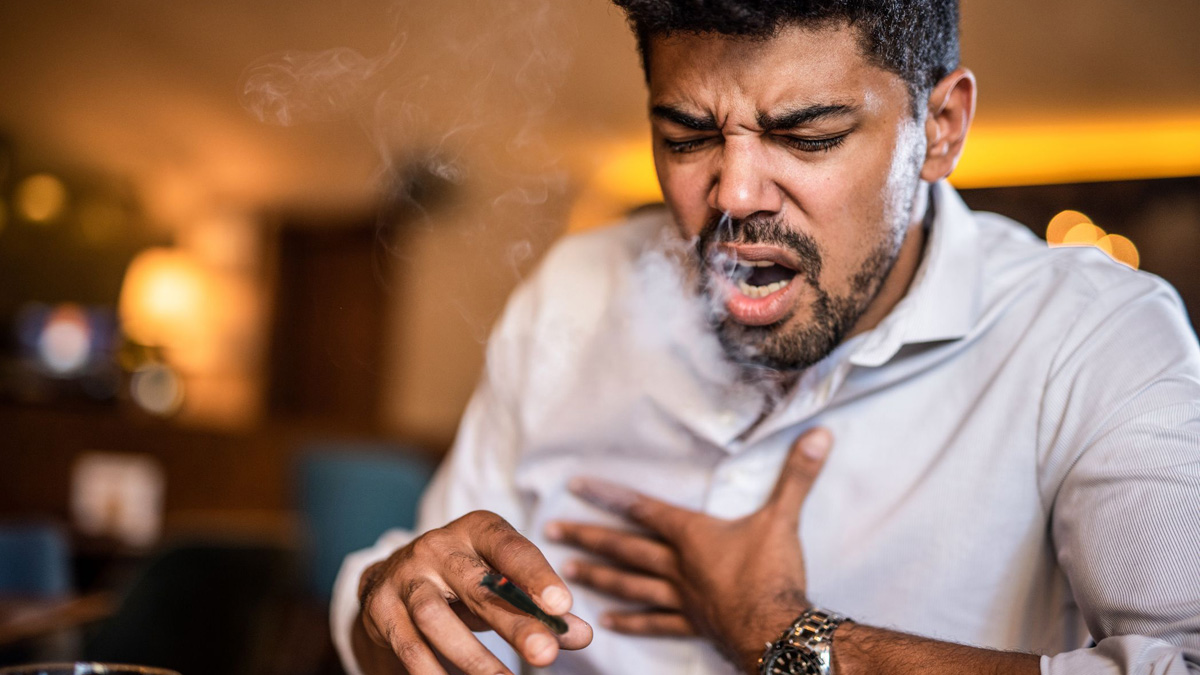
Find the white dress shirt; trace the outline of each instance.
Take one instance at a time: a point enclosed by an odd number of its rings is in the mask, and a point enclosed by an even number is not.
[[[906,296],[876,328],[848,341],[804,374],[792,392],[756,427],[765,402],[759,387],[731,384],[715,340],[689,302],[687,286],[671,282],[661,242],[674,235],[666,213],[646,215],[619,226],[565,238],[548,253],[538,272],[515,292],[488,345],[485,374],[465,414],[455,445],[424,498],[417,531],[438,527],[476,508],[498,512],[540,547],[555,568],[579,552],[546,540],[541,532],[550,519],[618,523],[570,494],[564,486],[575,474],[603,477],[692,509],[731,519],[754,511],[766,500],[792,439],[814,424],[831,429],[835,446],[803,509],[801,529],[810,600],[859,622],[974,646],[1039,653],[1043,674],[1151,673],[1177,675],[1200,672],[1200,352],[1176,292],[1158,277],[1128,269],[1094,248],[1050,249],[1021,225],[994,214],[971,213],[948,184],[934,186],[935,215],[921,265]],[[737,672],[704,640],[626,637],[600,628],[596,619],[617,601],[576,586],[574,612],[597,627],[591,647],[565,653],[545,672],[620,675],[650,673],[701,675]],[[359,674],[348,645],[360,572],[413,537],[393,530],[371,548],[348,557],[337,582],[332,615],[333,636],[350,674]],[[530,672],[493,633],[479,637],[517,672]]]

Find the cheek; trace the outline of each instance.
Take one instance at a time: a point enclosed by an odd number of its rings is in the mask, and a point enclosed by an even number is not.
[[[698,162],[694,164],[672,164],[656,161],[659,181],[665,202],[685,236],[689,238],[697,235],[709,218],[708,195],[710,182],[708,174]]]
[[[883,151],[862,151],[849,155],[829,172],[808,183],[802,203],[820,244],[824,262],[820,283],[825,289],[840,295],[849,291],[853,277],[879,245],[893,236],[894,223],[891,213],[896,185],[893,155],[886,144],[871,144],[876,148],[883,147]]]

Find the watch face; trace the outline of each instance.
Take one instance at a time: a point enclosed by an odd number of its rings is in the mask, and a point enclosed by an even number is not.
[[[819,675],[819,670],[815,669],[811,659],[804,649],[792,645],[780,647],[764,663],[761,675]]]

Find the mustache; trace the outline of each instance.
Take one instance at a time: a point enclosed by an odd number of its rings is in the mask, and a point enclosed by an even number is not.
[[[772,245],[786,249],[793,253],[802,265],[800,272],[813,284],[819,278],[823,262],[819,246],[814,238],[807,233],[789,228],[780,216],[754,215],[743,219],[733,218],[724,213],[709,218],[699,233],[696,244],[696,254],[701,262],[712,262],[715,255],[714,246],[719,243],[759,244]]]

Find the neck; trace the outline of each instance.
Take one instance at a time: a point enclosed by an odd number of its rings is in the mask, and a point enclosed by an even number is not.
[[[876,295],[864,313],[855,324],[846,339],[873,329],[887,316],[907,293],[922,259],[925,246],[927,225],[931,224],[934,212],[934,205],[930,197],[933,187],[923,182],[918,188],[912,211],[912,216],[895,262]]]

